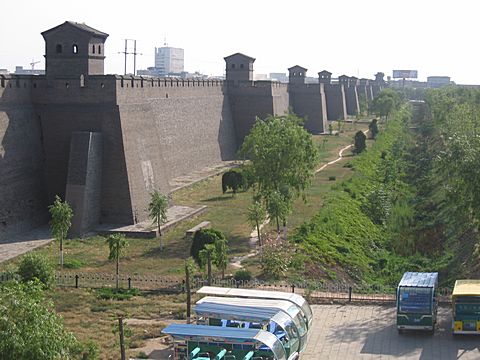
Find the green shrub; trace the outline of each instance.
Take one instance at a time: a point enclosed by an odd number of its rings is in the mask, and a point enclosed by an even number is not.
[[[233,276],[236,281],[249,281],[252,279],[252,275],[250,271],[246,269],[240,269],[235,272],[234,276]]]
[[[75,259],[68,259],[64,261],[64,263],[63,267],[67,269],[77,269],[81,268],[86,265],[85,264],[83,261]]]
[[[80,359],[85,360],[95,360],[99,359],[99,354],[100,350],[99,345],[95,341],[89,340],[84,343],[79,343],[78,347],[76,350],[76,354]]]
[[[218,240],[226,239],[224,235],[221,231],[214,229],[201,229],[195,233],[191,247],[190,254],[198,265],[201,265],[200,252],[201,250],[205,249],[205,245],[210,244],[214,244]]]
[[[54,269],[52,264],[48,260],[45,256],[35,253],[29,253],[22,257],[18,268],[18,272],[23,282],[31,281],[37,279],[40,281],[48,288],[52,287],[54,283]]]
[[[140,291],[137,289],[126,289],[118,288],[120,289],[112,288],[101,288],[97,290],[96,289],[97,296],[99,299],[108,300],[130,300],[133,296],[137,296],[140,295]]]
[[[149,359],[149,355],[148,355],[143,351],[141,351],[141,353],[140,351],[136,357],[139,359]]]
[[[336,180],[336,176],[329,176],[328,180],[331,181],[335,181]]]
[[[186,318],[186,310],[182,309],[178,309],[180,310],[175,311],[173,315],[176,320],[185,320]]]

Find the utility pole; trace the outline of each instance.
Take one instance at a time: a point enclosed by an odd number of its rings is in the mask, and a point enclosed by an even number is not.
[[[131,39],[125,39],[125,50],[122,52],[118,52],[118,54],[124,54],[124,75],[128,74],[127,73],[127,55],[132,54],[128,52],[128,41]]]
[[[121,360],[126,360],[125,352],[124,333],[123,319],[122,316],[118,316],[119,328],[120,344]]]
[[[124,75],[128,74],[127,73],[127,55],[134,55],[133,64],[134,69],[133,70],[133,74],[135,77],[136,73],[136,56],[139,55],[144,55],[141,53],[137,53],[136,50],[136,40],[134,39],[125,39],[125,49],[123,52],[119,52],[119,54],[124,54]],[[129,40],[134,42],[134,47],[133,52],[128,52],[128,44]]]
[[[125,45],[124,56],[125,54],[124,63],[124,75],[126,75],[127,63],[127,53],[128,55],[127,48],[128,41],[129,40],[125,39]]]
[[[134,58],[134,75],[136,75],[136,56],[139,55],[144,55],[141,53],[137,53],[136,50],[136,40],[132,40],[134,41],[134,48],[133,52]]]

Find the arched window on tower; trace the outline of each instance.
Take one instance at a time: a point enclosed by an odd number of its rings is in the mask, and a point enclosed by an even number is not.
[[[72,49],[73,54],[78,54],[78,46],[77,44],[73,44]]]
[[[92,53],[95,54],[95,49],[96,51],[95,46],[95,45],[92,45]]]
[[[62,53],[62,46],[61,44],[57,44],[56,47],[56,53],[58,54]]]
[[[98,54],[101,54],[101,47],[102,46],[98,45]]]

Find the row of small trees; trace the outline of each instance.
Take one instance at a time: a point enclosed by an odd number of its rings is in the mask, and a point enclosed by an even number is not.
[[[69,204],[56,195],[54,202],[48,207],[51,215],[50,229],[52,235],[59,243],[59,247],[60,257],[59,262],[62,269],[64,263],[63,246],[63,242],[67,239],[68,233],[72,225],[73,211]],[[160,250],[163,251],[163,243],[161,230],[161,226],[166,223],[167,219],[168,198],[156,190],[151,195],[151,200],[148,206],[148,210],[149,216],[156,228],[156,235],[160,240]],[[111,258],[116,258],[116,253],[121,254],[120,248],[125,248],[127,243],[124,237],[118,236],[111,236],[107,239],[110,249]]]

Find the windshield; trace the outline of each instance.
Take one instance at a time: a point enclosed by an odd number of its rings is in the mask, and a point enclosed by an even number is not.
[[[304,301],[301,307],[302,310],[306,319],[307,324],[310,326],[313,319],[313,314],[311,308],[308,303],[304,300]]]
[[[410,313],[431,314],[432,288],[405,287],[401,287],[399,291],[399,295],[398,299],[399,305],[399,312],[406,313]]]
[[[285,354],[285,351],[281,342],[280,341],[276,341],[273,345],[273,346],[272,350],[275,356],[279,359],[286,359],[280,354]]]
[[[307,327],[303,316],[299,313],[297,313],[297,314],[293,319],[295,326],[297,329],[299,334],[300,340],[300,350],[302,350],[305,348],[306,344]]]
[[[297,352],[299,347],[299,337],[296,331],[296,328],[293,321],[289,321],[281,326],[272,320],[269,327],[269,332],[273,333],[280,341],[286,348],[288,347],[291,353]]]
[[[455,299],[455,313],[458,315],[480,315],[480,296],[460,296]]]

